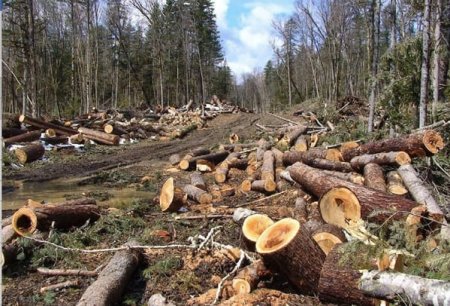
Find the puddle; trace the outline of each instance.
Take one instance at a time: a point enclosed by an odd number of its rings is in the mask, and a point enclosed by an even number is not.
[[[22,207],[29,198],[39,202],[44,201],[47,203],[56,203],[64,201],[68,195],[81,195],[82,193],[97,192],[107,192],[111,197],[107,200],[101,202],[97,200],[98,204],[102,206],[119,207],[123,207],[125,203],[130,203],[134,200],[143,199],[151,200],[155,195],[155,193],[146,191],[138,191],[134,188],[123,188],[119,189],[96,185],[85,185],[79,186],[78,183],[87,178],[78,178],[74,179],[62,179],[40,182],[19,182],[16,184],[20,187],[13,191],[2,194],[2,210],[13,210]]]

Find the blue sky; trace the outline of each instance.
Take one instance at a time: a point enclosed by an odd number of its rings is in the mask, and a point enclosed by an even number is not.
[[[271,41],[275,41],[272,26],[272,20],[285,18],[291,14],[294,8],[293,0],[213,0],[219,29],[228,64],[236,76],[253,71],[256,69],[262,69],[266,63],[273,56]]]

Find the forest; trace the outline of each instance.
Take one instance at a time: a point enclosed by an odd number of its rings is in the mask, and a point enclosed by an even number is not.
[[[163,3],[153,0],[75,0],[59,1],[20,0],[4,2],[3,67],[3,112],[21,112],[34,115],[71,116],[88,111],[90,107],[111,108],[164,105],[181,106],[193,99],[196,104],[204,103],[214,95],[260,112],[280,109],[309,100],[315,100],[327,107],[335,108],[339,99],[351,96],[363,99],[369,107],[369,131],[373,130],[373,116],[380,106],[386,110],[390,122],[405,121],[414,125],[424,126],[426,122],[433,122],[449,94],[448,80],[450,44],[450,5],[448,0],[394,0],[294,1],[295,10],[290,17],[273,21],[273,58],[251,73],[233,75],[225,58],[211,0],[182,1],[168,0]]]

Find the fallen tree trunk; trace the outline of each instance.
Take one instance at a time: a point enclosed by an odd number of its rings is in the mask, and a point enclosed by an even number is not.
[[[116,252],[107,265],[100,273],[96,281],[89,286],[83,294],[77,305],[82,306],[92,305],[101,306],[115,305],[120,299],[140,261],[141,255],[139,251],[135,249],[129,249]],[[135,243],[126,244],[131,246]]]
[[[357,170],[357,171],[363,168],[370,163],[374,163],[380,165],[391,165],[398,166],[411,163],[411,160],[410,156],[407,153],[399,151],[401,152],[385,152],[373,154],[367,154],[355,157],[351,159],[350,163],[353,169]]]
[[[302,292],[307,293],[316,293],[319,282],[320,272],[325,259],[325,255],[320,248],[312,239],[309,232],[302,227],[298,221],[290,218],[286,218],[277,222],[265,230],[258,239],[256,243],[256,250],[262,257],[264,261],[269,267],[273,267],[285,275],[290,281],[294,285]]]
[[[17,158],[21,164],[29,163],[39,159],[44,155],[45,151],[45,149],[43,145],[39,144],[34,144],[14,150],[14,153]]]
[[[382,192],[386,192],[387,186],[386,188],[386,183],[384,177],[383,169],[378,164],[374,163],[369,163],[364,166],[364,182],[367,187],[382,191]]]
[[[293,146],[298,138],[307,131],[307,127],[305,126],[299,126],[289,132],[284,136],[285,139],[289,145],[289,146]]]
[[[215,163],[213,164],[217,164],[221,162],[228,156],[229,152],[227,151],[221,151],[221,152],[205,154],[206,155],[199,155],[188,159],[184,158],[180,161],[179,165],[180,169],[185,170],[191,170],[195,168],[196,162],[196,161],[201,159],[209,161]]]
[[[13,214],[12,225],[17,234],[23,236],[31,234],[37,229],[43,231],[48,230],[54,222],[53,226],[58,229],[67,229],[74,226],[83,226],[89,219],[91,223],[95,221],[100,217],[100,208],[96,205],[74,205],[76,206],[62,205],[57,206],[49,205],[42,205],[44,206],[32,208],[23,207]]]
[[[175,212],[179,210],[187,201],[187,196],[185,192],[179,188],[175,187],[174,183],[174,179],[172,177],[168,179],[162,186],[159,200],[161,211],[166,212]]]
[[[345,228],[349,225],[349,221],[357,221],[362,218],[365,220],[369,219],[374,222],[383,222],[388,218],[398,219],[410,212],[412,208],[418,205],[416,202],[411,201],[399,196],[386,194],[382,192],[348,182],[332,176],[328,176],[321,171],[300,163],[297,163],[289,168],[290,176],[306,189],[319,198],[321,215],[326,222]],[[406,212],[402,213],[393,214],[400,211]],[[380,211],[378,214],[371,213]]]
[[[187,194],[188,198],[189,198],[201,204],[210,204],[212,201],[212,195],[205,191],[192,185],[186,185],[183,187],[183,191]]]
[[[68,136],[77,134],[77,131],[73,129],[55,124],[43,121],[38,119],[32,118],[29,117],[24,115],[20,115],[19,120],[22,123],[28,124],[39,128],[45,130],[50,128],[54,130],[57,134],[61,135],[65,135]]]
[[[5,146],[8,146],[15,143],[26,142],[30,142],[34,141],[39,140],[40,136],[41,136],[41,132],[40,130],[36,130],[36,131],[29,132],[15,136],[4,139],[3,140]]]
[[[84,138],[90,139],[103,144],[112,145],[118,145],[120,141],[120,137],[116,135],[112,134],[108,134],[103,132],[90,129],[82,127],[78,128],[78,132],[82,134]]]
[[[245,219],[242,226],[242,240],[247,250],[251,251],[255,251],[255,246],[256,242],[260,236],[264,231],[275,222],[269,217],[267,215],[254,213],[248,216]],[[248,211],[246,214],[250,214]]]
[[[397,138],[388,139],[367,143],[354,148],[343,151],[342,155],[345,161],[349,161],[356,156],[367,154],[372,154],[384,152],[399,151],[405,152],[411,157],[421,157],[435,154],[441,150],[444,146],[444,142],[441,136],[438,132],[431,130],[427,130],[422,132],[407,135]]]
[[[262,260],[257,260],[255,261],[238,272],[232,282],[232,286],[234,290],[236,295],[245,294],[249,293],[256,289],[258,284],[260,280],[271,275],[271,273],[264,264]]]

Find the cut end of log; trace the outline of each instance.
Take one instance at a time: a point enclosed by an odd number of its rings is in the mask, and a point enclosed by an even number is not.
[[[253,242],[256,242],[262,233],[270,226],[275,223],[272,219],[266,215],[260,214],[253,214],[245,219],[242,228],[243,235],[249,240]]]
[[[189,164],[190,166],[189,160],[184,159],[182,160],[181,160],[179,164],[179,168],[183,170],[188,170],[189,168]]]
[[[388,192],[391,194],[400,195],[404,195],[408,193],[408,190],[404,187],[400,185],[389,185],[388,188]]]
[[[271,179],[266,179],[264,185],[264,187],[265,191],[270,192],[275,192],[277,188],[277,185],[275,181]]]
[[[326,153],[326,158],[327,160],[336,161],[343,161],[343,158],[341,152],[337,149],[328,149]]]
[[[326,255],[333,249],[336,244],[343,243],[343,242],[340,238],[336,236],[331,233],[323,232],[315,234],[312,237]]]
[[[174,212],[183,206],[187,199],[187,195],[180,189],[175,187],[173,178],[169,178],[162,187],[160,197],[160,207],[163,212]]]
[[[426,148],[430,153],[435,154],[437,153],[444,148],[445,145],[443,139],[439,133],[433,130],[428,130],[424,132],[423,137],[423,142]]]
[[[106,124],[104,127],[104,132],[109,134],[113,133],[114,129],[114,126],[110,124]]]
[[[331,224],[344,228],[348,227],[361,219],[361,209],[359,201],[353,192],[346,188],[342,187],[338,187],[330,190],[323,195],[319,202],[321,215],[325,222]]]
[[[241,184],[241,191],[246,192],[247,192],[251,191],[252,181],[248,179],[244,180]]]
[[[23,114],[19,116],[19,122],[23,123],[25,119],[26,116]]]
[[[306,143],[298,143],[300,144],[295,144],[294,149],[294,151],[301,152],[305,152],[309,149],[308,148]]]
[[[243,279],[234,279],[232,282],[232,286],[236,295],[243,294],[247,294],[251,292],[251,286],[249,282],[247,280]]]
[[[56,133],[54,129],[50,128],[46,130],[45,133],[46,136],[51,138],[56,137]]]
[[[26,236],[32,234],[36,230],[37,226],[37,217],[33,210],[29,208],[23,207],[13,214],[12,220],[12,224],[14,231],[18,234],[22,236]]]
[[[256,251],[261,254],[269,254],[277,251],[284,248],[286,246],[295,238],[300,229],[300,223],[296,220],[291,218],[287,218],[279,221],[275,223],[266,229],[260,236],[256,242]]]
[[[411,159],[409,155],[405,152],[398,152],[395,158],[395,159],[399,166],[400,165],[410,164],[411,163]]]
[[[340,148],[339,148],[341,152],[345,152],[343,151],[348,150],[355,148],[359,146],[358,142],[354,141],[348,141],[350,142],[345,142],[341,144]]]

